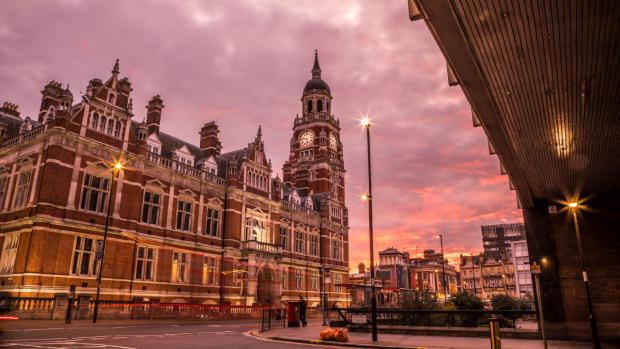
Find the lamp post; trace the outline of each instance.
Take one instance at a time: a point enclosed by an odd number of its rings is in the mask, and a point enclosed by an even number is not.
[[[97,253],[101,253],[100,258],[100,264],[99,271],[97,279],[97,289],[95,301],[95,305],[93,315],[93,323],[96,323],[98,314],[101,282],[104,263],[105,250],[108,232],[110,218],[113,201],[113,197],[116,189],[115,180],[118,174],[123,168],[122,162],[115,161],[113,168],[113,172],[112,181],[110,187],[110,193],[108,197],[108,204],[106,217],[104,229],[104,233],[101,251],[96,251],[96,256],[98,258]]]
[[[371,123],[369,117],[364,117],[361,121],[361,126],[366,129],[367,150],[368,170],[368,193],[362,196],[362,199],[368,203],[369,223],[369,234],[370,256],[370,272],[371,294],[371,313],[372,341],[377,342],[377,304],[374,280],[375,275],[374,254],[373,227],[373,222],[372,205],[373,201],[372,192],[371,156],[370,139],[370,129]]]
[[[443,247],[443,238],[442,234],[435,236],[440,239],[441,257],[442,257],[441,261],[442,267],[442,282],[444,290],[444,302],[447,301],[448,290],[446,282],[445,265],[445,259]]]
[[[476,282],[475,267],[473,255],[474,254],[470,254],[471,258],[472,265],[473,283],[474,297],[476,297],[476,292],[477,294],[476,287]]]
[[[583,253],[582,248],[581,235],[577,215],[577,211],[580,206],[578,202],[570,202],[568,205],[571,211],[572,216],[575,230],[578,250],[580,261],[580,266],[582,271],[583,281],[584,283],[587,301],[591,330],[592,335],[596,349],[601,349],[601,344],[597,326],[597,322],[594,314],[592,300],[591,295]]]

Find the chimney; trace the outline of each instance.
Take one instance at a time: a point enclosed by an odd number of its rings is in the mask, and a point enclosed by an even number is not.
[[[16,118],[19,118],[20,114],[18,106],[12,103],[8,102],[4,102],[1,108],[0,109],[0,113],[9,116]]]
[[[159,130],[161,118],[161,112],[164,107],[163,102],[158,94],[151,99],[146,107],[147,109],[146,124],[148,128],[149,133],[155,132],[159,134]]]
[[[206,152],[207,156],[219,155],[222,147],[218,137],[219,131],[217,124],[213,121],[207,123],[201,128],[200,135],[200,148]]]

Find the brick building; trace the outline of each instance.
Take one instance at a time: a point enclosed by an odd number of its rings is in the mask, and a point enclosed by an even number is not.
[[[450,296],[458,291],[457,280],[457,272],[455,267],[449,264],[447,259],[443,258],[442,254],[430,249],[424,251],[423,257],[415,257],[410,260],[411,284],[411,288],[420,291],[427,291],[435,294],[438,299],[446,299],[446,288]],[[444,286],[444,277],[445,281],[446,286]],[[445,277],[443,274],[445,269]]]
[[[302,113],[293,120],[289,159],[284,165],[282,179],[273,176],[260,126],[255,138],[245,148],[223,153],[217,124],[208,121],[199,132],[198,146],[165,133],[160,128],[160,121],[166,117],[162,97],[156,96],[149,101],[144,115],[134,110],[131,97],[132,87],[128,78],[120,78],[118,60],[108,80],[91,79],[84,95],[75,101],[69,88],[53,81],[43,87],[40,111],[37,120],[20,118],[17,106],[6,102],[0,111],[0,292],[24,296],[52,296],[57,293],[66,293],[75,284],[79,295],[95,294],[100,261],[95,250],[102,239],[109,201],[111,218],[105,253],[101,291],[102,299],[127,300],[133,299],[212,304],[275,304],[304,295],[311,306],[318,304],[323,287],[321,275],[324,266],[330,266],[332,283],[326,285],[330,303],[347,304],[348,294],[334,285],[347,281],[348,272],[348,220],[344,194],[344,164],[339,122],[332,113],[332,94],[323,79],[316,54],[311,77],[305,86],[302,96]],[[115,160],[122,162],[124,167],[115,178],[111,167]]]

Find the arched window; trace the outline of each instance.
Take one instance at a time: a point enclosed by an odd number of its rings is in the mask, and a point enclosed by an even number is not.
[[[309,100],[307,102],[307,112],[312,112],[312,102],[313,101]]]
[[[317,112],[322,112],[323,110],[323,100],[319,99],[317,102]]]
[[[121,137],[120,136],[121,125],[120,121],[117,120],[115,124],[114,136],[117,138]]]
[[[99,126],[99,130],[102,132],[104,132],[106,127],[107,119],[105,116],[102,116],[101,119]]]
[[[93,113],[91,119],[91,128],[92,128],[96,129],[98,125],[99,119],[99,115],[97,113]]]
[[[112,135],[114,125],[114,121],[111,117],[109,120],[108,118],[107,129],[107,134]]]
[[[326,103],[327,109],[328,114],[330,111],[330,102],[328,102]]]
[[[112,104],[115,102],[115,98],[114,94],[110,94],[109,97],[109,98],[108,102]]]

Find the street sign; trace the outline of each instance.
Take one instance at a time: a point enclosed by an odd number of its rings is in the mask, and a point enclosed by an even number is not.
[[[532,274],[541,274],[541,270],[540,265],[539,265],[535,263],[530,266],[531,275]]]

